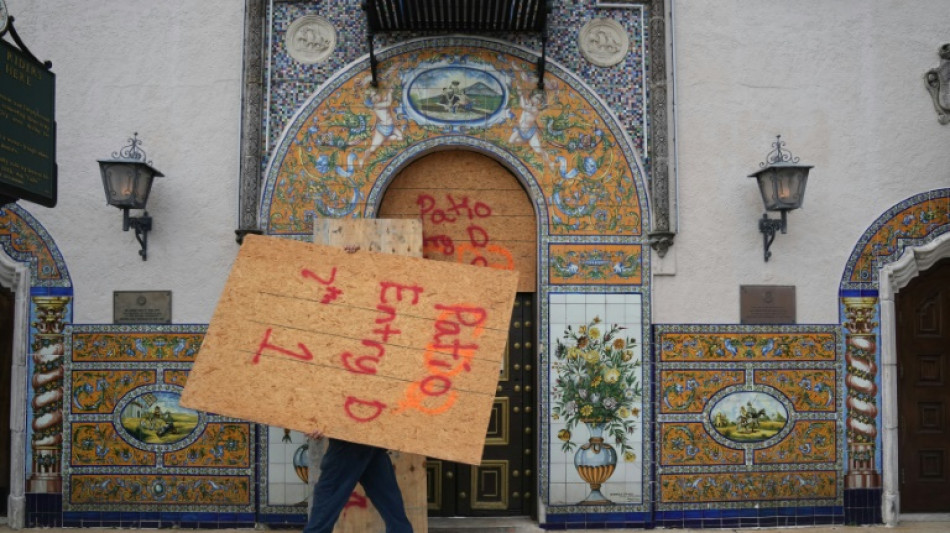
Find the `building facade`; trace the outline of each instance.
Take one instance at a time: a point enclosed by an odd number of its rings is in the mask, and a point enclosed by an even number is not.
[[[431,460],[427,463],[429,516],[527,516],[550,530],[595,527],[701,527],[897,523],[907,513],[949,513],[950,503],[940,490],[950,475],[947,309],[950,304],[950,59],[944,0],[830,2],[634,0],[555,1],[538,25],[544,2],[419,2],[418,20],[458,20],[468,31],[372,22],[359,1],[234,0],[40,3],[6,0],[20,37],[56,74],[56,124],[59,203],[52,209],[23,201],[0,208],[0,282],[4,290],[4,368],[11,429],[3,438],[6,517],[13,526],[211,527],[302,524],[307,509],[310,445],[300,433],[183,408],[178,399],[244,234],[310,241],[315,218],[422,218],[427,258],[518,270],[521,277],[483,462],[476,467]],[[153,220],[146,261],[103,198],[96,161],[120,150],[127,138],[140,139],[152,165],[161,170],[147,208]],[[812,167],[802,208],[788,212],[787,227],[763,248],[761,195],[751,178],[774,149]],[[170,318],[128,321],[116,301],[128,292],[170,294]],[[403,9],[407,3],[376,1],[380,8]]]

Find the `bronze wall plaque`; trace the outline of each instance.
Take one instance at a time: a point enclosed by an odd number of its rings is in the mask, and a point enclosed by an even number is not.
[[[796,305],[795,286],[759,285],[742,285],[740,289],[740,316],[741,324],[796,324]]]
[[[171,324],[171,317],[172,291],[114,291],[114,323],[119,324]]]

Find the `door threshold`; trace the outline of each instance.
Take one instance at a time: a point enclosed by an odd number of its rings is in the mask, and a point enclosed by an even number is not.
[[[950,522],[950,513],[903,513],[898,516],[898,522]]]
[[[428,517],[428,527],[430,532],[440,532],[491,533],[509,532],[514,533],[538,532],[543,531],[534,520],[527,516],[505,516],[501,517]]]

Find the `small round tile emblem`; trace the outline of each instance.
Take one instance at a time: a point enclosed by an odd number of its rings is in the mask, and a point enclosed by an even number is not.
[[[327,59],[333,52],[337,44],[337,33],[332,24],[326,18],[316,15],[306,15],[295,20],[288,28],[285,39],[285,46],[290,56],[301,63],[310,64],[321,62]]]
[[[620,63],[624,58],[629,50],[630,42],[626,30],[615,20],[603,18],[598,18],[590,21],[581,28],[578,38],[581,54],[592,64],[603,67],[609,67]]]

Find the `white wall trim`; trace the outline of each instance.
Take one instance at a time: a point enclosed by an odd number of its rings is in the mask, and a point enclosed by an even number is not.
[[[15,295],[15,303],[10,397],[11,455],[10,493],[7,500],[8,526],[13,529],[22,529],[25,524],[26,439],[27,377],[27,370],[31,275],[29,264],[16,262],[0,250],[0,284],[10,289]]]
[[[883,448],[882,453],[883,484],[882,507],[882,519],[887,526],[895,526],[901,518],[899,503],[899,461],[898,438],[899,417],[897,402],[897,358],[895,294],[912,280],[931,267],[939,260],[950,256],[950,234],[946,234],[925,245],[906,249],[900,259],[881,268],[879,275],[879,291],[881,342],[881,401],[883,426],[882,439]]]

